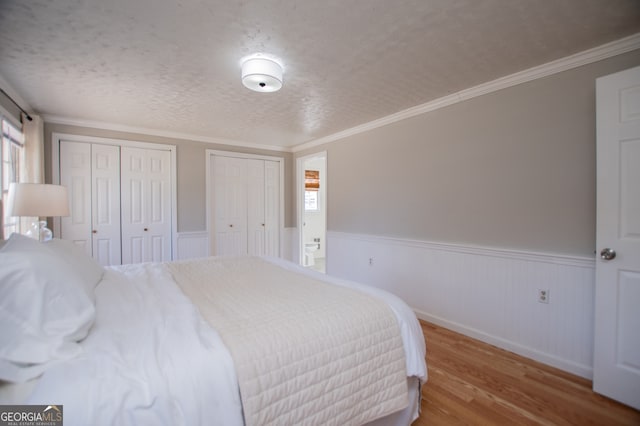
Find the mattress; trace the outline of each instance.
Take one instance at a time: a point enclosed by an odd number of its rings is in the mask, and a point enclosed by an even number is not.
[[[0,393],[0,403],[56,404],[64,406],[65,425],[103,424],[136,425],[148,424],[187,425],[209,424],[244,425],[242,398],[233,357],[216,326],[205,319],[198,308],[175,281],[170,264],[148,264],[107,267],[102,279],[95,289],[96,318],[88,336],[80,342],[81,352],[77,357],[57,362],[35,381],[19,386],[20,392],[12,393],[8,385]],[[404,359],[404,373],[410,380],[410,405],[404,412],[403,424],[417,416],[419,388],[427,378],[424,341],[420,327],[413,313],[400,299],[380,290],[314,273],[279,259],[262,259],[274,267],[299,277],[303,276],[366,294],[384,303],[397,322]],[[388,416],[386,424],[395,424],[400,417]],[[215,257],[208,262],[220,262]]]

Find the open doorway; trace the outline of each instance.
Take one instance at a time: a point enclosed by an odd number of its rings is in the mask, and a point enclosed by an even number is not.
[[[298,198],[298,213],[300,229],[299,233],[300,265],[325,273],[326,269],[326,224],[327,202],[327,160],[326,151],[298,158],[297,163]]]

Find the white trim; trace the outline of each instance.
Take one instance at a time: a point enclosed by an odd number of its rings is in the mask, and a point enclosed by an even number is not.
[[[593,376],[593,367],[581,364],[540,351],[531,348],[503,338],[497,337],[474,328],[465,326],[427,313],[419,310],[414,309],[414,312],[419,319],[430,322],[481,341],[512,352],[517,354],[543,363],[591,380]]]
[[[106,138],[53,132],[51,141],[52,175],[52,184],[59,184],[60,174],[59,165],[60,140],[78,142],[104,144],[136,148],[151,149],[170,151],[171,155],[171,200],[172,222],[171,242],[172,250],[172,259],[177,259],[177,153],[177,149],[176,145],[152,143],[130,140]],[[59,235],[60,231],[60,218],[54,218],[54,235]]]
[[[295,146],[291,149],[294,153],[351,136],[429,112],[467,100],[483,95],[538,79],[628,52],[640,48],[640,32],[628,37],[615,41],[563,58],[481,84],[390,115],[361,125]]]
[[[133,126],[95,121],[70,118],[47,114],[42,117],[48,123],[60,124],[116,131],[120,132],[135,133],[154,136],[216,144],[248,148],[281,152],[290,152],[289,148],[285,147],[255,143],[190,134],[181,132],[176,132]]]
[[[296,160],[296,200],[297,226],[297,252],[298,263],[302,265],[304,258],[304,251],[305,245],[303,239],[303,226],[300,222],[304,216],[304,200],[305,196],[304,189],[304,174],[303,165],[306,160],[320,157],[324,157],[325,163],[325,174],[327,174],[328,166],[328,156],[327,151],[320,151],[312,154],[299,157]],[[327,184],[328,180],[325,176],[324,180],[325,184],[323,203],[325,203],[324,211],[325,235],[325,239],[326,241],[327,228],[326,230],[328,207],[328,198]]]
[[[541,262],[567,266],[587,268],[595,270],[595,255],[592,257],[547,253],[501,248],[486,247],[480,246],[416,240],[402,238],[382,236],[358,234],[331,231],[327,233],[327,237],[344,239],[376,243],[380,243],[435,250],[476,255],[495,257],[535,262]]]
[[[230,151],[226,151],[206,149],[205,162],[205,198],[206,230],[209,240],[207,256],[210,256],[212,252],[212,246],[215,242],[215,238],[212,234],[213,230],[213,213],[210,208],[212,200],[213,187],[210,184],[212,176],[211,163],[212,156],[221,156],[238,158],[253,159],[272,161],[276,161],[279,163],[280,175],[280,202],[279,233],[279,257],[283,257],[285,205],[284,201],[285,175],[284,167],[285,165],[283,157],[241,153]]]

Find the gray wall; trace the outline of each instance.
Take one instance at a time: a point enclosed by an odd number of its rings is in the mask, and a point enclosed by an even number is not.
[[[21,113],[19,109],[8,97],[1,93],[0,94],[0,107],[4,109],[10,116],[18,122],[22,121],[21,120]]]
[[[629,53],[492,93],[302,152],[296,153],[296,157],[325,149],[328,155],[328,230],[398,237],[410,239],[590,256],[595,250],[596,196],[595,126],[595,78],[640,64],[640,50]]]
[[[59,133],[99,137],[176,145],[177,149],[177,212],[178,232],[202,231],[206,229],[205,182],[205,149],[211,149],[283,157],[285,161],[285,226],[290,227],[294,221],[294,217],[292,198],[293,192],[292,185],[294,181],[292,174],[293,169],[292,160],[292,154],[288,153],[229,146],[186,140],[89,128],[49,123],[45,123],[44,133],[45,137],[45,175],[47,183],[52,181],[51,147],[52,141],[52,133]]]

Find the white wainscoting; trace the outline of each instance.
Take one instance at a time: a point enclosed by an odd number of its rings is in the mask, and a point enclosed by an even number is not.
[[[176,260],[181,260],[208,256],[209,237],[207,231],[198,231],[196,232],[183,232],[177,234],[177,251]],[[297,228],[284,228],[281,239],[282,243],[282,256],[283,258],[297,263],[299,258],[298,247],[299,247],[298,240]]]
[[[328,274],[369,284],[390,291],[405,300],[415,311],[418,317],[511,351],[586,378],[592,378],[595,269],[595,260],[590,258],[454,245],[334,232],[327,232]],[[549,304],[537,302],[538,289],[549,289]]]
[[[176,260],[181,260],[208,256],[208,231],[198,231],[196,232],[181,232],[177,234],[177,253]]]
[[[300,258],[299,253],[298,228],[284,228],[283,233],[283,238],[281,238],[282,244],[282,257],[287,260],[298,263]]]

